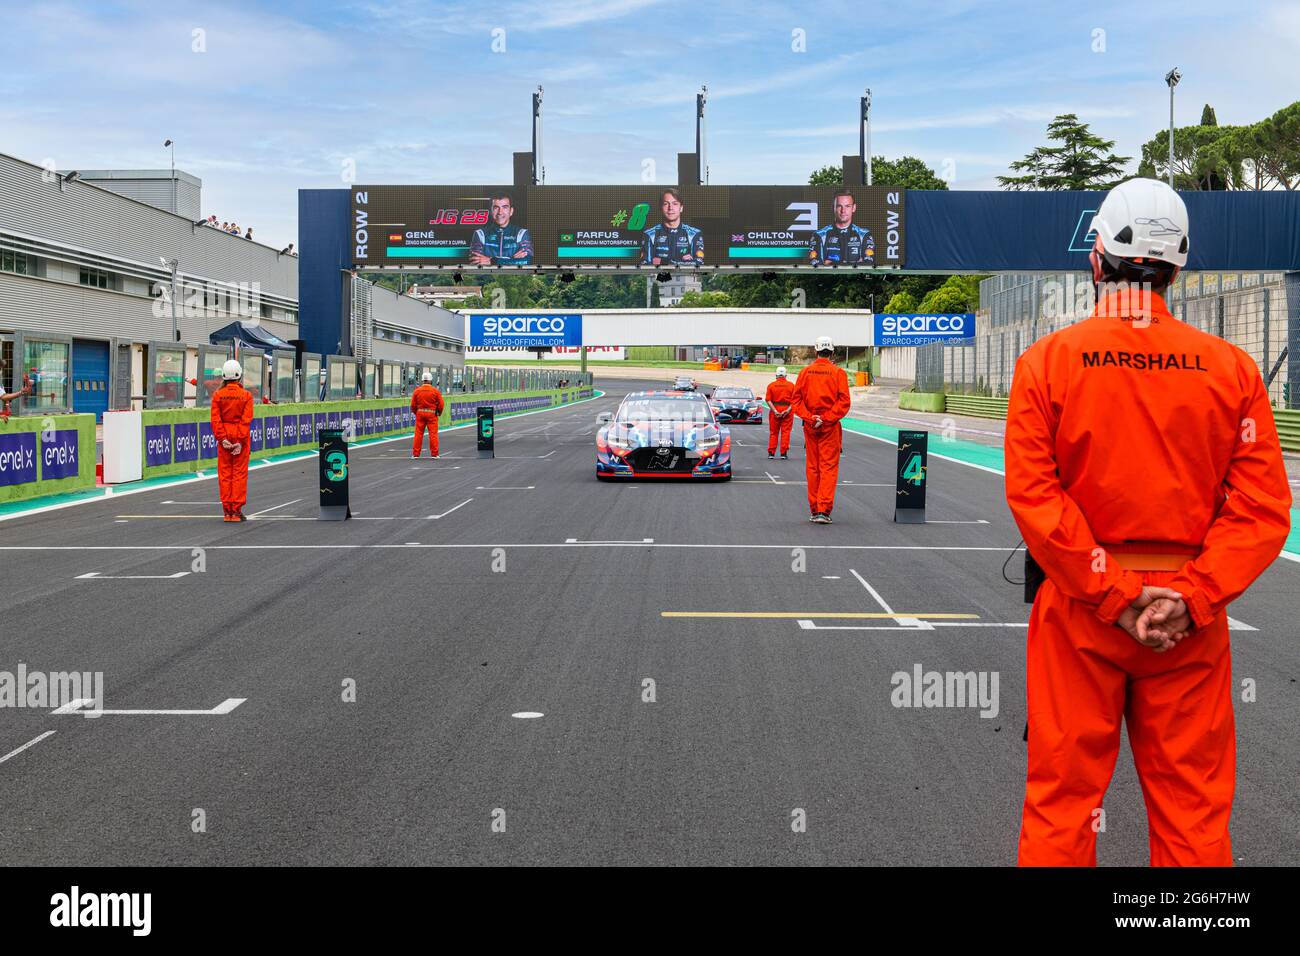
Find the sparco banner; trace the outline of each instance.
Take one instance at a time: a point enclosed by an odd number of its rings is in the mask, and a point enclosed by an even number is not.
[[[470,346],[519,348],[567,346],[580,346],[582,342],[582,314],[523,314],[494,313],[469,316]]]
[[[952,314],[878,314],[874,316],[874,346],[916,346],[938,341],[969,338],[975,335],[975,315],[971,313]]]

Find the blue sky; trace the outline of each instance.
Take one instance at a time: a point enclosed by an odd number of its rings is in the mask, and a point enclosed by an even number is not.
[[[674,181],[676,153],[693,148],[693,94],[702,82],[710,89],[708,156],[712,183],[803,183],[811,169],[857,151],[856,99],[872,87],[875,154],[918,156],[959,189],[993,188],[1008,164],[1042,141],[1046,123],[1059,112],[1076,112],[1129,156],[1169,120],[1164,72],[1179,65],[1178,123],[1194,123],[1205,101],[1215,105],[1220,124],[1253,122],[1300,97],[1300,4],[1000,2],[712,3],[659,0],[565,0],[561,2],[279,2],[7,4],[0,51],[0,150],[37,163],[51,159],[58,168],[166,167],[168,136],[177,142],[177,166],[203,178],[204,212],[256,227],[257,238],[274,245],[296,240],[296,189],[342,186],[345,163],[352,162],[358,183],[509,182],[512,151],[529,148],[529,93],[544,85],[548,184],[639,182],[646,159],[656,162],[658,182]]]

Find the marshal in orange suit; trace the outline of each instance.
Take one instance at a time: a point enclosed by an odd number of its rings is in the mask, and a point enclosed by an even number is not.
[[[779,366],[776,371],[776,377],[767,387],[765,394],[765,401],[769,409],[769,422],[770,432],[768,446],[768,458],[773,459],[779,450],[783,459],[787,459],[794,417],[792,400],[795,387],[788,381],[786,366]]]
[[[444,401],[441,393],[432,383],[433,375],[429,372],[424,372],[422,379],[422,384],[413,391],[409,407],[416,417],[412,454],[412,458],[419,458],[422,450],[424,433],[428,432],[431,457],[437,459],[439,454],[438,421],[444,407]]]
[[[801,370],[797,378],[792,399],[795,413],[803,422],[805,445],[807,490],[812,522],[830,525],[837,481],[842,441],[841,419],[849,412],[851,401],[846,372],[832,363],[833,348],[832,339],[822,336],[815,343],[816,360]]]
[[[1138,179],[1121,184],[1109,193],[1091,224],[1098,236],[1091,258],[1100,296],[1092,317],[1040,340],[1020,357],[1014,373],[1005,439],[1006,497],[1030,553],[1046,574],[1030,616],[1026,664],[1028,761],[1019,850],[1020,865],[1095,866],[1098,818],[1119,752],[1121,722],[1125,722],[1148,813],[1151,864],[1227,866],[1233,862],[1229,832],[1235,781],[1234,696],[1226,609],[1276,558],[1288,534],[1291,499],[1274,420],[1260,371],[1248,354],[1172,317],[1161,295],[1187,259],[1189,223],[1183,200],[1164,183]]]
[[[247,521],[242,509],[247,499],[247,483],[250,448],[250,430],[254,415],[254,401],[251,393],[242,386],[242,368],[237,360],[231,359],[223,364],[223,385],[213,393],[211,405],[211,421],[214,437],[218,445],[217,456],[219,490],[225,521]]]

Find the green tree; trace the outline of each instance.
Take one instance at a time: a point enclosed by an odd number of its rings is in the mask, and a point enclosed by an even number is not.
[[[915,311],[922,314],[937,313],[972,312],[978,308],[979,300],[979,284],[986,276],[970,275],[951,275],[945,280],[942,285],[926,294]]]
[[[1217,118],[1213,107],[1208,104],[1204,105],[1200,123],[1201,126],[1217,126]]]
[[[1242,152],[1248,143],[1242,139],[1242,127],[1201,125],[1179,128],[1174,131],[1174,188],[1181,190],[1218,190],[1237,188],[1243,177]],[[1167,181],[1169,174],[1169,130],[1162,130],[1143,146],[1138,175]]]
[[[892,314],[908,314],[917,312],[917,300],[910,292],[901,291],[892,295],[883,311]]]
[[[1284,107],[1271,116],[1255,124],[1240,126],[1218,126],[1212,107],[1202,112],[1202,124],[1174,130],[1174,188],[1188,190],[1231,189],[1261,190],[1280,188],[1290,190],[1300,188],[1300,101]],[[1144,145],[1138,175],[1167,180],[1169,172],[1169,132],[1163,129]]]
[[[894,186],[912,189],[946,190],[949,186],[918,158],[913,156],[904,156],[892,161],[882,156],[873,156],[872,165],[873,186]],[[843,171],[841,166],[827,165],[813,171],[809,177],[809,185],[842,186]]]
[[[1006,189],[1073,190],[1107,189],[1124,178],[1124,168],[1131,158],[1119,156],[1111,152],[1116,142],[1101,138],[1073,113],[1059,115],[1048,125],[1047,136],[1054,145],[1040,146],[1009,167],[1021,175],[998,177],[999,183]]]
[[[929,190],[948,190],[948,183],[938,176],[921,160],[912,156],[903,156],[893,162],[881,156],[873,158],[872,176],[874,185],[903,187],[908,189]]]
[[[827,165],[814,170],[809,177],[809,185],[818,186],[838,186],[843,185],[843,171],[841,166],[835,165]]]
[[[680,308],[724,308],[733,306],[730,295],[723,291],[686,291],[674,306]]]
[[[1271,116],[1252,127],[1242,148],[1249,154],[1245,160],[1250,172],[1252,184],[1246,188],[1260,189],[1280,187],[1287,190],[1300,189],[1300,100],[1281,109]]]

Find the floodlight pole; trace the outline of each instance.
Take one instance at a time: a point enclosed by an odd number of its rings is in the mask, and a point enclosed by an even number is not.
[[[705,185],[707,181],[707,169],[705,133],[705,109],[707,101],[707,86],[702,85],[696,97],[696,154],[698,162],[698,185]]]
[[[864,185],[873,185],[873,180],[870,131],[871,89],[867,88],[864,95],[860,100],[860,155],[862,162],[864,181]]]
[[[177,283],[179,264],[178,258],[174,258],[169,261],[170,273],[170,299],[172,327],[172,342],[180,341],[177,316]]]
[[[544,169],[542,165],[542,115],[543,87],[539,85],[536,91],[532,95],[532,148],[533,158],[532,185],[540,185],[544,179]]]
[[[170,150],[172,205],[171,211],[174,215],[178,213],[177,204],[177,192],[175,174],[174,141],[168,138],[167,143]]]
[[[1170,92],[1169,148],[1168,173],[1168,182],[1172,189],[1174,185],[1174,91],[1176,86],[1181,79],[1181,72],[1175,67],[1164,77]]]

